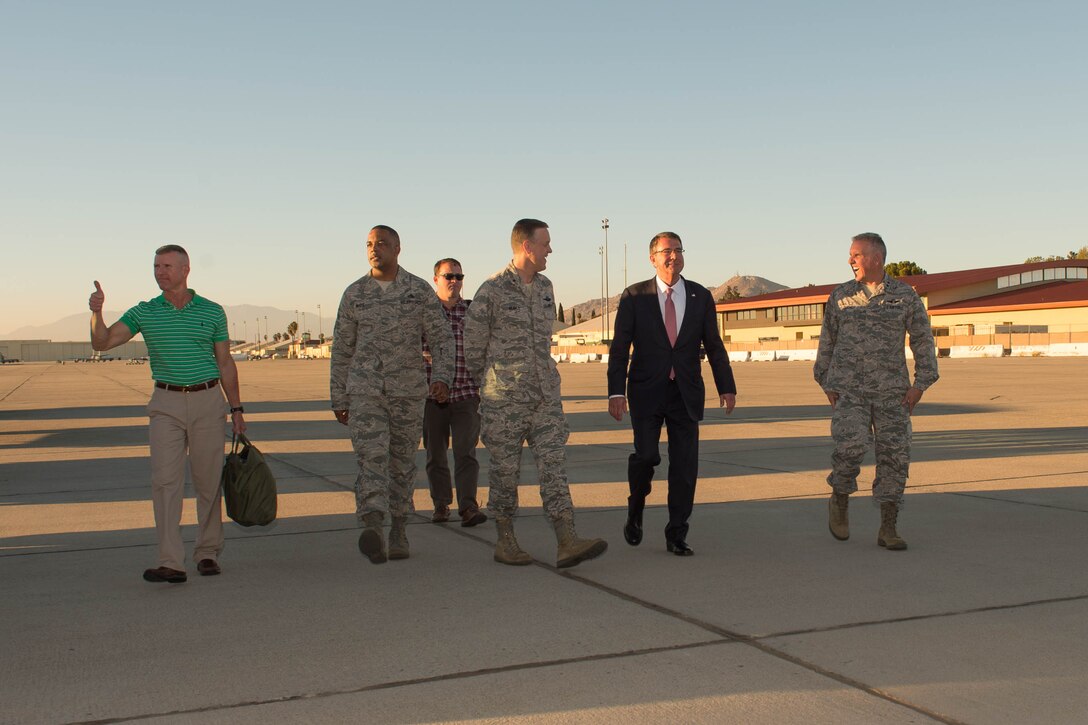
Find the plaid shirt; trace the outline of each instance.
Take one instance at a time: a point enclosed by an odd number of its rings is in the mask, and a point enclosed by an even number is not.
[[[450,323],[456,344],[455,371],[453,382],[450,388],[449,401],[454,402],[474,398],[479,398],[479,387],[468,371],[465,361],[463,340],[464,322],[470,300],[461,300],[451,309],[442,304],[442,309]],[[425,336],[422,348],[428,383],[430,386],[431,370],[431,357]]]

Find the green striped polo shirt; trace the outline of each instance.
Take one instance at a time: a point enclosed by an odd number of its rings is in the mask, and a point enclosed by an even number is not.
[[[214,355],[214,343],[228,341],[226,314],[221,306],[189,290],[192,300],[179,310],[162,296],[140,303],[124,313],[121,319],[133,334],[142,333],[148,349],[152,376],[156,381],[177,385],[192,385],[221,377]]]

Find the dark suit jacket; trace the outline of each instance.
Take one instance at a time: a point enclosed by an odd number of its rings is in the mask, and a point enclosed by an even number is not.
[[[670,346],[657,294],[656,278],[629,286],[621,296],[616,316],[607,374],[609,395],[627,395],[631,416],[650,415],[664,401],[670,370],[675,368],[676,382],[689,416],[696,421],[703,420],[705,389],[701,370],[700,343],[705,348],[718,394],[736,393],[735,381],[718,328],[714,301],[706,288],[685,278],[686,306],[675,347]]]

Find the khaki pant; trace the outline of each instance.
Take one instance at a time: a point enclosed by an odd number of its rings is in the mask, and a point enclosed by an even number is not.
[[[228,407],[220,385],[209,389],[190,393],[171,391],[155,388],[148,406],[150,421],[149,431],[153,505],[158,539],[158,565],[184,571],[185,555],[180,526],[184,492],[187,454],[197,505],[198,530],[193,558],[197,562],[203,559],[218,560],[224,542],[221,506],[220,478],[224,461],[224,422]]]

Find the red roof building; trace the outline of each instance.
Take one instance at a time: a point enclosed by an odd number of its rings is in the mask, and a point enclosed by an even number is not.
[[[1079,259],[1019,264],[903,277],[918,293],[929,311],[936,335],[994,334],[1004,328],[1024,328],[1036,332],[1088,333],[1088,260]],[[726,342],[754,349],[757,343],[775,343],[779,347],[811,348],[819,336],[824,304],[837,283],[791,289],[717,304],[720,328]]]

